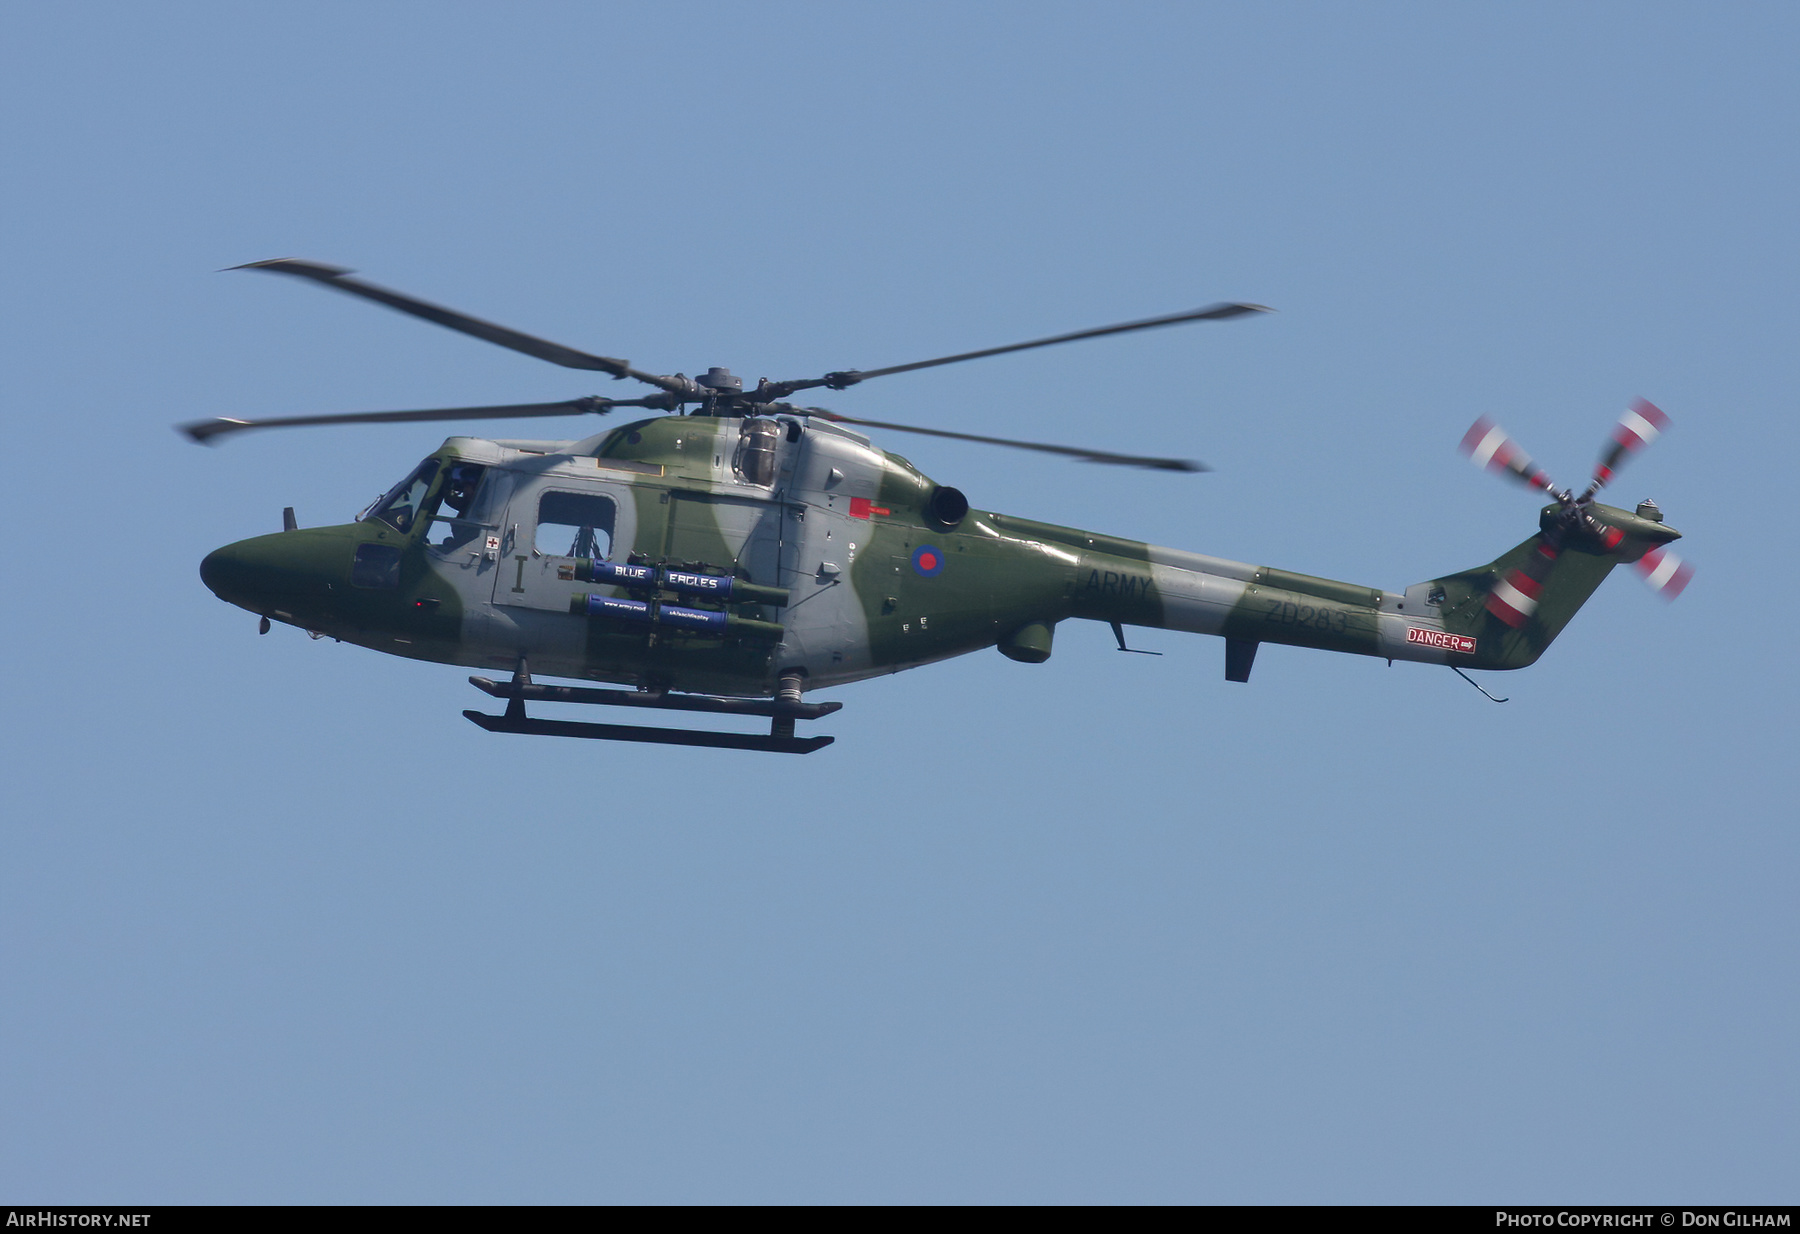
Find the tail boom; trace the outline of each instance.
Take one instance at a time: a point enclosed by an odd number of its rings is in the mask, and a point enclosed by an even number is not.
[[[1479,669],[1515,669],[1533,664],[1616,565],[1636,561],[1680,535],[1673,529],[1623,510],[1597,505],[1589,509],[1604,533],[1593,543],[1569,543],[1552,552],[1542,532],[1485,565],[1394,592],[1006,517],[1001,521],[1012,535],[1056,546],[1070,569],[1061,610],[1049,620],[1069,617],[1219,636],[1231,640],[1242,665],[1257,643],[1276,643],[1380,658]],[[1546,530],[1558,506],[1544,510]]]

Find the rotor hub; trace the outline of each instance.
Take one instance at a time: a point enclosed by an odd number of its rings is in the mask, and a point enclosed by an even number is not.
[[[729,369],[715,366],[709,368],[704,375],[696,379],[696,384],[720,394],[741,394],[743,387],[742,379],[732,374]]]

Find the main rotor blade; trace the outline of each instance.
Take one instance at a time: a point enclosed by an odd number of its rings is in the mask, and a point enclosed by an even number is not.
[[[1465,435],[1459,448],[1478,467],[1510,475],[1529,486],[1553,495],[1556,491],[1553,482],[1509,436],[1484,415],[1474,423]]]
[[[1179,472],[1203,472],[1211,469],[1203,464],[1190,460],[1130,455],[1079,448],[933,429],[842,415],[819,408],[797,408],[803,413],[832,421],[942,438],[1003,446],[1065,456],[1088,462],[1123,465]]]
[[[1242,303],[1220,303],[1187,312],[1068,333],[1036,340],[957,354],[874,370],[853,370],[828,373],[822,378],[779,382],[764,391],[767,398],[780,398],[799,390],[827,386],[833,389],[843,389],[868,379],[1018,351],[1109,335],[1142,330],[1200,320],[1223,320],[1247,315],[1275,311],[1265,306]]]
[[[1669,424],[1669,416],[1647,400],[1638,398],[1622,413],[1614,429],[1610,445],[1598,464],[1585,497],[1591,497],[1613,479],[1618,469],[1628,457],[1652,443]]]
[[[349,294],[371,300],[407,314],[564,367],[603,372],[617,378],[632,378],[676,394],[692,393],[686,382],[633,370],[627,361],[593,355],[489,322],[351,277],[348,269],[292,258],[247,263],[230,269],[255,269],[299,276]]]
[[[299,416],[251,420],[223,417],[177,425],[177,429],[196,443],[206,444],[223,435],[248,429],[368,423],[399,423],[488,419],[517,419],[584,414],[607,414],[614,406],[644,406],[647,400],[611,400],[594,396],[564,402]]]

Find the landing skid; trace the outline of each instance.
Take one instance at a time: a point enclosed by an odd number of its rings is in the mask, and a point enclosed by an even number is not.
[[[486,731],[605,740],[802,754],[810,753],[834,742],[833,736],[795,737],[794,724],[797,719],[815,720],[842,708],[840,702],[804,703],[798,701],[798,678],[782,680],[783,692],[774,699],[752,699],[577,687],[540,685],[533,682],[523,660],[511,681],[504,683],[473,675],[469,682],[491,696],[509,701],[505,713],[499,716],[465,709],[463,715]],[[759,716],[771,718],[769,735],[679,729],[532,718],[525,713],[526,700]]]
[[[487,731],[649,743],[806,754],[833,743],[835,737],[822,735],[807,738],[675,729],[630,725],[619,725],[492,715],[472,710],[464,710],[463,715]]]

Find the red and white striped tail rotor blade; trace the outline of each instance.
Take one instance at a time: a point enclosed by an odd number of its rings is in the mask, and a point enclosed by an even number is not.
[[[1611,442],[1605,454],[1597,465],[1590,491],[1595,492],[1611,481],[1626,459],[1652,442],[1665,430],[1670,421],[1668,416],[1654,405],[1640,398],[1624,411],[1614,429]]]
[[[1673,600],[1681,594],[1693,577],[1694,568],[1665,547],[1658,547],[1645,554],[1636,564],[1646,583],[1666,600]]]
[[[1514,630],[1522,627],[1534,614],[1551,571],[1559,555],[1559,550],[1541,539],[1524,561],[1494,582],[1485,603],[1487,611]]]
[[[1520,570],[1515,570],[1496,582],[1486,601],[1487,610],[1507,625],[1515,629],[1524,625],[1535,612],[1543,586]]]
[[[1472,425],[1461,442],[1460,449],[1478,466],[1494,472],[1511,475],[1532,488],[1554,493],[1554,485],[1547,475],[1536,467],[1529,455],[1501,428],[1484,415]]]

